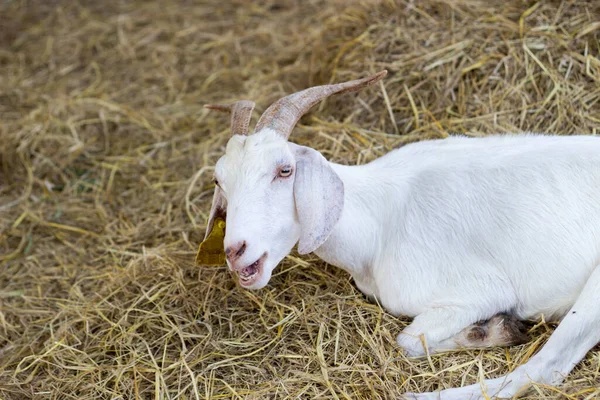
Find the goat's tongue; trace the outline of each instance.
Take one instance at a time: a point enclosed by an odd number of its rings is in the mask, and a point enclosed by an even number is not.
[[[250,276],[257,272],[257,267],[256,263],[253,264],[244,268],[240,271],[240,274],[244,276]]]

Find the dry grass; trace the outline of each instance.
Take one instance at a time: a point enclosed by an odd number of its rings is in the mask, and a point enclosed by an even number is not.
[[[329,100],[302,120],[292,139],[319,149],[333,162],[364,163],[401,144],[460,132],[472,135],[529,130],[561,134],[596,133],[600,130],[600,4],[596,1],[486,1],[482,0],[350,2],[346,1],[258,2],[216,0],[190,1],[36,1],[0,0],[0,398],[97,399],[311,398],[360,399],[396,398],[400,392],[432,390],[475,382],[483,376],[496,378],[524,362],[547,340],[553,328],[543,323],[532,328],[530,344],[513,348],[454,353],[423,360],[406,359],[395,345],[394,336],[410,321],[393,317],[361,296],[348,275],[312,257],[288,256],[266,289],[255,292],[240,289],[225,268],[197,268],[193,263],[212,195],[211,170],[228,138],[228,117],[201,109],[202,103],[254,99],[260,112],[281,95],[313,85],[349,79],[386,68],[391,72],[382,86]],[[600,398],[600,353],[596,347],[560,389],[537,387],[529,399]]]

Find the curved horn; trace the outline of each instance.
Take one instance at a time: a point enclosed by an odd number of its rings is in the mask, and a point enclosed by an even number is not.
[[[232,114],[231,119],[231,131],[232,135],[236,134],[247,135],[249,130],[249,125],[251,117],[255,104],[254,102],[246,100],[241,100],[229,105],[209,104],[204,105],[204,108],[224,112],[228,112]]]
[[[278,100],[269,107],[262,115],[255,128],[255,133],[264,128],[273,129],[287,139],[298,121],[310,108],[330,95],[356,91],[377,82],[387,75],[387,71],[384,70],[374,75],[356,80],[335,84],[312,87],[296,93],[287,96]]]

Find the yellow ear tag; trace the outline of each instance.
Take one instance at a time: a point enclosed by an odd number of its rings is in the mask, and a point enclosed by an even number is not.
[[[199,246],[195,261],[196,265],[211,266],[220,266],[225,264],[226,258],[224,249],[225,221],[221,218],[216,217],[214,222],[212,231],[209,235]]]

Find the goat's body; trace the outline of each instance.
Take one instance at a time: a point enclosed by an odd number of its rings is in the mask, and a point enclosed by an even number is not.
[[[325,260],[350,272],[362,292],[375,297],[392,313],[416,316],[431,308],[476,308],[475,320],[487,319],[499,312],[509,312],[523,319],[535,317],[561,318],[574,303],[595,266],[600,263],[600,139],[588,136],[567,137],[530,135],[477,138],[453,137],[443,140],[417,143],[400,148],[366,165],[353,167],[332,165],[344,182],[346,193],[342,217],[328,240],[316,253]]]
[[[392,313],[413,316],[413,321],[396,339],[408,356],[466,347],[485,347],[523,343],[518,318],[563,319],[542,350],[504,377],[441,392],[409,395],[416,399],[471,400],[493,397],[511,398],[532,382],[557,385],[600,339],[600,139],[588,136],[505,135],[476,139],[457,137],[408,145],[363,166],[344,166],[330,163],[316,150],[286,142],[298,118],[328,95],[361,89],[383,78],[385,71],[375,75],[339,84],[314,87],[285,97],[272,104],[260,118],[255,134],[246,138],[253,102],[209,107],[232,112],[233,137],[215,168],[216,187],[207,227],[207,238],[216,217],[227,218],[224,243],[228,266],[238,274],[241,286],[258,290],[267,284],[276,265],[286,256],[297,242],[300,255],[314,252],[326,261],[350,272],[361,292],[374,297]]]

